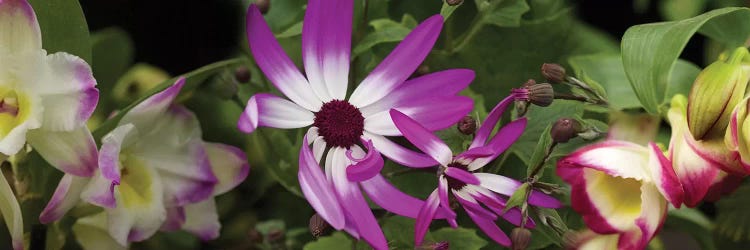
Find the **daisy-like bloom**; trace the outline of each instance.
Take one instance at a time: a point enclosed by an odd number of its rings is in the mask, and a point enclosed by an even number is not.
[[[252,5],[247,12],[247,35],[250,48],[257,64],[268,78],[288,99],[269,94],[258,94],[251,97],[237,125],[242,132],[251,133],[259,127],[298,128],[312,126],[308,131],[300,155],[299,179],[303,193],[311,205],[333,228],[344,229],[357,238],[363,238],[376,249],[387,249],[384,236],[360,191],[360,187],[380,206],[397,214],[414,217],[421,202],[398,191],[379,175],[383,165],[381,153],[396,162],[416,167],[428,167],[437,164],[429,156],[406,149],[389,140],[386,136],[400,136],[387,111],[394,108],[411,115],[430,130],[446,129],[467,114],[474,107],[471,99],[455,95],[470,83],[474,76],[473,71],[460,69],[442,71],[406,81],[432,49],[441,29],[443,20],[439,14],[429,18],[416,27],[358,86],[347,99],[349,73],[353,4],[353,0],[332,0],[328,1],[310,1],[307,6],[302,34],[302,53],[306,76],[299,71],[282,49],[256,6]],[[319,163],[323,158],[326,172],[321,171]]]
[[[522,134],[527,122],[526,117],[516,120],[502,127],[489,141],[488,137],[506,108],[517,96],[513,94],[500,103],[489,115],[487,119],[478,130],[474,140],[468,150],[455,156],[446,144],[417,121],[397,110],[392,109],[390,113],[395,125],[410,142],[438,162],[438,174],[439,182],[438,186],[431,194],[419,211],[415,227],[415,245],[421,244],[430,224],[438,211],[444,211],[449,214],[448,221],[452,226],[456,226],[455,218],[456,214],[452,211],[449,201],[449,191],[476,224],[491,238],[501,245],[510,246],[511,242],[508,237],[494,222],[499,216],[516,225],[522,225],[522,215],[519,209],[514,208],[504,213],[506,201],[505,196],[511,196],[522,183],[500,175],[485,173],[474,173],[479,169],[497,157],[515,142]],[[561,204],[555,199],[537,191],[532,191],[529,198],[529,204],[537,206],[552,208],[558,208]],[[533,221],[529,221],[525,226],[534,227]]]
[[[615,234],[606,241],[617,240],[616,244],[619,249],[644,249],[662,225],[666,215],[668,201],[678,208],[683,201],[683,191],[670,162],[656,145],[651,142],[648,147],[625,141],[609,140],[584,147],[558,161],[557,166],[557,173],[563,180],[571,185],[571,207],[583,216],[584,221],[593,232],[604,235]]]
[[[143,101],[125,114],[115,129],[103,137],[98,162],[100,167],[93,177],[89,178],[65,175],[39,219],[45,223],[58,219],[81,199],[90,203],[104,208],[107,219],[107,230],[112,239],[122,246],[127,246],[129,242],[140,241],[148,238],[161,228],[170,229],[182,228],[205,239],[215,238],[218,233],[218,222],[212,197],[231,189],[244,179],[249,170],[244,154],[236,148],[218,144],[209,144],[202,141],[198,120],[191,112],[173,102],[184,84],[184,78],[180,78],[175,84]],[[164,225],[168,220],[170,225]]]

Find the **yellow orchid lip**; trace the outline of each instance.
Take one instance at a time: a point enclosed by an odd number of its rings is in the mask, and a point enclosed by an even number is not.
[[[21,92],[8,88],[0,88],[0,137],[4,137],[10,133],[13,129],[28,119],[31,112],[32,105],[28,96]]]

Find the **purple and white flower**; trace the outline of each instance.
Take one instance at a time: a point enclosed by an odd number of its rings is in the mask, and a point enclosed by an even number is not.
[[[396,162],[414,167],[428,167],[437,164],[434,160],[423,154],[409,150],[391,141],[385,136],[400,136],[401,132],[395,127],[388,111],[395,108],[413,117],[430,130],[443,129],[455,123],[473,108],[473,100],[456,94],[473,80],[474,72],[463,69],[446,70],[407,80],[426,57],[440,34],[443,22],[441,15],[431,16],[415,28],[359,85],[347,99],[349,76],[353,4],[352,0],[332,1],[310,1],[307,6],[302,33],[302,53],[306,76],[301,73],[282,49],[256,6],[250,6],[247,15],[247,37],[255,62],[286,99],[270,94],[257,94],[250,98],[238,124],[240,131],[251,133],[259,127],[290,128],[311,127],[306,134],[300,156],[299,179],[303,193],[311,205],[333,228],[344,229],[356,238],[363,238],[376,249],[387,249],[386,240],[361,192],[360,187],[380,206],[401,215],[416,217],[416,210],[424,202],[400,192],[388,183],[379,173],[383,166],[382,154]],[[324,158],[325,172],[321,171],[320,163]],[[330,147],[326,157],[322,154]]]
[[[415,245],[421,244],[430,224],[437,212],[442,211],[446,212],[450,215],[447,219],[452,226],[456,226],[456,214],[452,211],[449,201],[449,190],[471,218],[491,239],[504,246],[510,246],[511,242],[508,237],[494,222],[499,216],[516,225],[524,224],[521,211],[516,208],[503,212],[507,201],[505,197],[510,197],[521,184],[520,182],[500,175],[474,172],[496,158],[508,148],[520,137],[526,127],[526,118],[522,118],[509,123],[501,128],[493,138],[488,138],[502,114],[511,102],[516,98],[516,94],[512,94],[496,106],[479,129],[469,149],[455,156],[446,144],[416,120],[393,108],[390,112],[391,116],[396,126],[408,140],[439,163],[438,168],[438,186],[430,195],[419,211],[415,227]],[[545,194],[533,190],[529,197],[529,204],[542,207],[557,208],[561,205],[559,201]],[[534,222],[530,220],[525,226],[534,227]]]

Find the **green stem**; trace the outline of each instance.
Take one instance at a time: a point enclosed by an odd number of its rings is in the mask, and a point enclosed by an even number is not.
[[[533,183],[537,181],[538,177],[537,176],[545,164],[549,159],[554,149],[557,144],[557,142],[552,142],[552,143],[547,149],[545,153],[543,160],[539,162],[528,176],[529,182]]]
[[[478,13],[472,22],[469,30],[463,37],[456,47],[449,51],[456,52],[460,51],[469,44],[474,37],[479,33],[484,25],[484,20],[487,13],[492,11],[502,1],[496,0],[498,1],[492,1],[489,6]]]

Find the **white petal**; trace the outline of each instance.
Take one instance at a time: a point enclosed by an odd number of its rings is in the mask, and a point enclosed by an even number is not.
[[[211,198],[204,201],[185,206],[185,212],[186,218],[183,229],[197,236],[202,240],[206,241],[218,238],[221,227],[216,209],[215,199]]]
[[[88,128],[84,125],[69,131],[50,131],[42,129],[36,129],[28,132],[27,137],[29,144],[48,162],[53,166],[67,173],[79,176],[86,177],[92,176],[97,167],[98,154],[95,142],[91,133]]]
[[[23,224],[21,210],[20,206],[7,180],[0,171],[0,212],[5,223],[11,235],[12,244],[14,249],[18,250],[22,250],[24,241],[23,238]]]
[[[19,53],[41,50],[42,49],[40,29],[34,11],[27,1],[8,0],[0,2],[0,58]]]
[[[217,195],[222,194],[232,189],[244,181],[250,171],[250,167],[247,162],[247,158],[244,152],[238,148],[224,144],[216,143],[205,143],[206,152],[209,158],[212,170],[218,181],[214,189],[213,195]]]
[[[95,109],[99,98],[99,92],[95,87],[96,81],[88,64],[81,58],[65,53],[60,52],[47,56],[41,66],[30,74],[41,74],[31,86],[26,86],[29,92],[33,92],[42,97],[42,104],[44,108],[42,128],[57,131],[67,131],[79,126],[83,126]]]
[[[97,214],[78,219],[72,227],[76,240],[84,250],[99,250],[103,249],[112,250],[123,250],[128,249],[129,244],[123,246],[116,242],[109,234],[107,230],[107,217],[106,213],[102,212]]]

